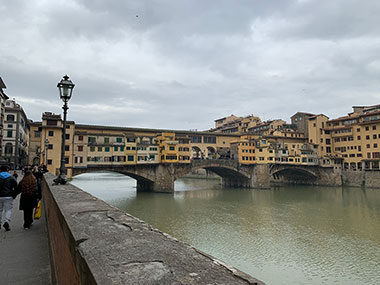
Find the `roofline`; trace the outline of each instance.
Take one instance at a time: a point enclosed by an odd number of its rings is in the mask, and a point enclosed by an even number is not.
[[[75,124],[75,128],[78,129],[105,129],[119,131],[132,132],[130,131],[137,132],[154,132],[158,133],[163,132],[170,132],[183,134],[204,135],[212,136],[214,135],[218,136],[235,137],[240,137],[240,134],[231,134],[219,132],[215,132],[197,131],[178,130],[162,129],[139,128],[133,127],[125,127],[111,126],[93,125],[79,124]]]

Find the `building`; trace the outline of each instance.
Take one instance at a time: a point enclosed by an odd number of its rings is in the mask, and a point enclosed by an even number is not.
[[[308,119],[316,115],[314,114],[302,112],[298,112],[292,116],[291,117],[291,124],[296,126],[296,129],[300,132],[304,133],[307,138],[308,136]]]
[[[230,143],[238,138],[238,135],[219,133],[188,131],[133,128],[89,125],[81,125],[69,120],[66,127],[65,156],[67,174],[69,178],[73,167],[84,167],[98,165],[130,165],[152,163],[189,163],[193,158],[206,159],[212,159],[222,157],[229,157]],[[30,122],[30,132],[29,163],[47,164],[48,170],[52,173],[58,173],[60,167],[62,135],[62,125],[61,115],[45,112],[42,116],[42,122]]]
[[[353,111],[346,116],[325,121],[324,118],[324,127],[319,128],[322,134],[320,139],[321,155],[323,159],[330,159],[332,164],[341,164],[344,169],[360,170],[367,169],[378,170],[380,159],[380,105],[374,105],[372,106],[353,106]]]
[[[2,148],[3,152],[2,155],[7,162],[13,167],[21,167],[28,164],[28,149],[29,133],[28,120],[26,115],[24,111],[20,105],[14,100],[7,100],[5,104],[5,118],[3,130],[3,137]]]
[[[275,119],[277,120],[270,120],[263,122],[259,123],[256,125],[247,129],[249,134],[262,135],[260,136],[272,135],[274,131],[286,124],[286,122],[280,119]]]
[[[3,148],[2,150],[3,142],[3,131],[5,116],[5,102],[10,98],[5,94],[4,89],[6,89],[6,86],[1,77],[0,78],[0,120],[0,153],[3,159]]]
[[[240,134],[244,134],[248,132],[248,129],[256,125],[261,122],[260,118],[255,116],[251,115],[244,117],[238,117],[232,114],[232,115],[215,120],[215,128],[208,131],[213,132],[231,133]]]

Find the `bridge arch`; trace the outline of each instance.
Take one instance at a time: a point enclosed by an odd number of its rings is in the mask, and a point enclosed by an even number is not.
[[[72,175],[70,176],[74,177],[78,175],[86,173],[103,172],[105,171],[110,172],[119,173],[130,177],[136,180],[137,188],[137,190],[142,191],[148,191],[152,189],[154,184],[154,179],[150,177],[145,176],[138,173],[133,172],[133,169],[129,170],[129,169],[116,168],[111,166],[112,167],[104,167],[100,168],[100,167],[93,168],[89,167],[85,168],[76,168],[72,169]]]
[[[198,169],[205,169],[212,172],[216,174],[222,178],[223,185],[229,187],[248,187],[250,184],[250,175],[244,171],[241,170],[238,165],[235,161],[221,160],[213,159],[215,160],[207,159],[197,160],[193,161],[188,165],[184,165],[178,168],[174,176],[174,181]]]
[[[318,176],[313,170],[305,168],[294,167],[280,166],[277,168],[272,170],[271,173],[271,177],[274,182],[288,183],[305,184],[313,184],[317,181]]]

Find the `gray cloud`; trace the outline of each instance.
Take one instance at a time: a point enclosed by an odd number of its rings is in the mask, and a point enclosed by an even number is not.
[[[0,74],[8,87],[7,94],[20,102],[32,120],[39,120],[43,111],[62,112],[56,85],[64,74],[68,73],[76,85],[70,105],[69,118],[77,123],[203,130],[212,127],[214,119],[231,114],[240,115],[254,114],[268,119],[281,118],[286,120],[297,111],[324,113],[332,118],[348,113],[352,105],[373,104],[379,103],[380,71],[380,29],[378,17],[380,4],[355,0],[319,1],[314,0],[262,1],[241,0],[237,1],[176,1],[172,0],[108,1],[73,0],[69,1],[33,1],[17,0],[0,3],[2,39],[0,47]]]

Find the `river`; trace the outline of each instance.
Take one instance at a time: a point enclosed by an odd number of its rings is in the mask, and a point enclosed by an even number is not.
[[[120,174],[103,172],[86,174],[75,177],[71,183],[99,198],[141,219],[159,229],[269,284],[380,284],[380,189],[372,189],[332,187],[294,186],[274,188],[266,190],[248,189],[221,189],[220,179],[203,179],[185,178],[175,181],[175,194],[143,193],[136,193],[135,180]]]

